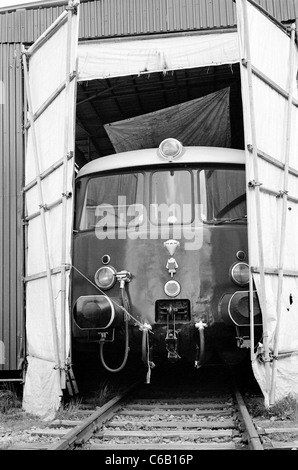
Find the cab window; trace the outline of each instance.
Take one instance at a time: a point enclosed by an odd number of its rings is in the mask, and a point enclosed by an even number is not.
[[[193,181],[192,174],[189,170],[172,169],[168,170],[156,171],[151,174],[150,183],[151,196],[150,199],[150,218],[152,223],[161,225],[174,224],[188,224],[192,222],[193,214]]]
[[[144,177],[142,173],[130,173],[126,174],[117,174],[93,177],[88,180],[85,197],[79,229],[82,230],[94,229],[100,221],[104,218],[105,224],[109,227],[124,227],[128,225],[131,217],[129,208],[136,204],[143,204],[143,199]]]
[[[217,168],[210,168],[208,169],[203,169],[199,171],[199,178],[201,213],[202,220],[206,222],[214,222],[232,218],[243,217],[247,214],[246,203],[246,189],[245,170],[241,168],[237,169]]]

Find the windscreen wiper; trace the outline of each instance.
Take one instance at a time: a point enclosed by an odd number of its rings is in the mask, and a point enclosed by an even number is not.
[[[247,215],[242,216],[233,218],[224,219],[214,222],[216,226],[217,225],[220,224],[229,223],[240,220],[247,220]]]

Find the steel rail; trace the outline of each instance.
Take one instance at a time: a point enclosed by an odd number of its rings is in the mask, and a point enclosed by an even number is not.
[[[264,448],[261,442],[257,431],[256,430],[250,415],[239,391],[235,390],[234,392],[242,418],[246,428],[247,432],[249,445],[252,451],[253,450],[264,450]]]
[[[139,383],[137,382],[115,397],[94,412],[82,423],[69,431],[59,441],[52,444],[46,450],[69,450],[73,449],[90,438],[100,424],[114,414],[115,410],[119,407],[126,397],[136,389]]]
[[[244,425],[247,433],[248,443],[248,447],[252,450],[264,450],[263,446],[258,433],[254,425],[251,417],[236,383],[235,377],[230,366],[229,369],[230,377],[232,385],[232,390],[238,405],[239,411]]]

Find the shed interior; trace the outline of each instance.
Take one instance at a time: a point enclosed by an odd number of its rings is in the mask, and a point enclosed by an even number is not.
[[[105,124],[115,122],[153,112],[195,99],[230,86],[230,102],[229,106],[231,133],[231,148],[244,149],[244,137],[241,93],[240,70],[239,64],[222,65],[170,71],[165,74],[161,72],[146,74],[78,82],[77,93],[76,120],[76,143],[75,150],[77,167],[80,168],[89,161],[115,153],[114,148],[104,127]],[[182,142],[185,146],[188,142]]]

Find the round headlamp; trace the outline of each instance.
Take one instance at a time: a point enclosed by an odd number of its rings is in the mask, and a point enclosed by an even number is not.
[[[249,267],[247,263],[237,263],[231,267],[231,275],[232,279],[237,285],[241,286],[245,286],[249,284]]]
[[[182,154],[183,148],[182,144],[176,139],[172,138],[169,138],[162,141],[159,146],[159,154],[164,158],[170,161],[171,161],[177,158]]]
[[[167,296],[168,295],[170,297],[175,297],[179,294],[181,289],[180,285],[177,281],[173,280],[169,280],[164,286],[164,290]]]
[[[103,290],[107,290],[113,287],[116,282],[116,275],[117,271],[111,266],[105,266],[100,268],[96,271],[94,279],[98,287],[99,287]]]

